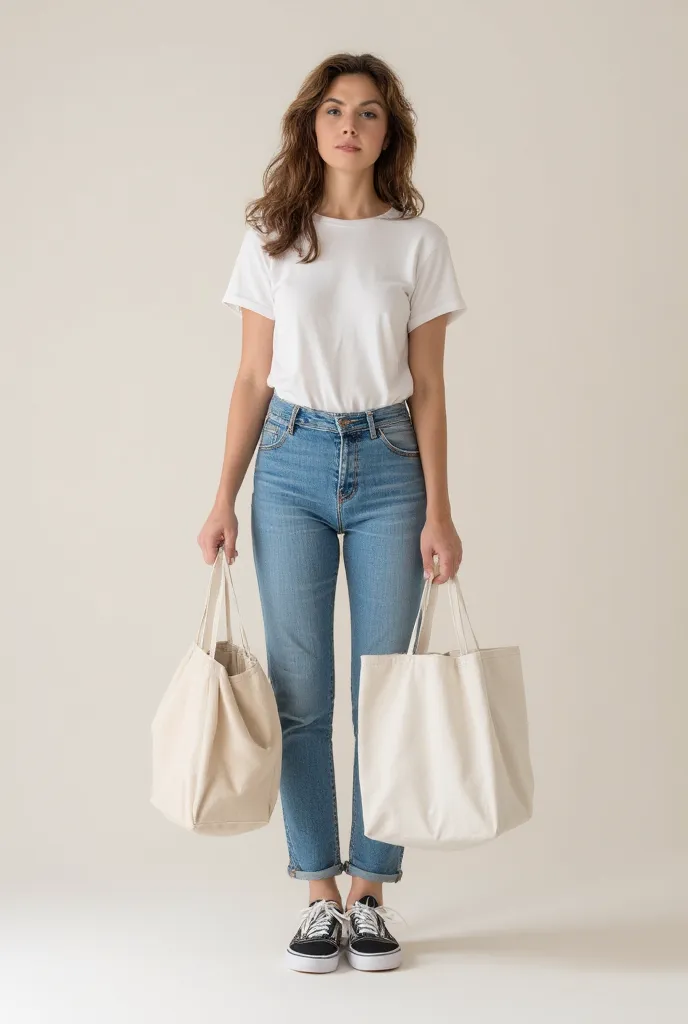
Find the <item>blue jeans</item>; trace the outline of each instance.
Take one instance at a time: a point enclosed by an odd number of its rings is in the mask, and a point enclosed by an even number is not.
[[[420,538],[426,515],[426,489],[415,432],[405,401],[365,412],[336,413],[295,405],[273,393],[257,448],[251,506],[252,544],[266,639],[267,669],[277,701],[282,729],[283,751],[280,790],[291,878],[324,879],[344,872],[378,882],[397,882],[400,878],[404,848],[365,837],[358,769],[358,697],[361,654],[406,652],[424,585]],[[351,623],[351,690],[354,737],[353,798],[349,860],[341,862],[332,743],[334,696],[334,605],[341,535],[349,598]]]

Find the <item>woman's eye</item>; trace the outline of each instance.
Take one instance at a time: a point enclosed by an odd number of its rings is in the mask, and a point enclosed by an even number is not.
[[[371,116],[364,119],[377,119],[378,115],[373,111],[363,111],[362,113],[365,115],[369,115]],[[340,114],[339,108],[330,108],[325,112],[328,114],[335,113]]]

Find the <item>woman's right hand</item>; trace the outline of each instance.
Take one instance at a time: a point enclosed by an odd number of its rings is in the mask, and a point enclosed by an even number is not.
[[[235,546],[238,533],[238,522],[233,506],[227,503],[216,502],[198,536],[197,541],[202,551],[205,562],[210,565],[214,564],[219,549],[224,545],[225,551],[229,564],[233,563],[238,554]]]

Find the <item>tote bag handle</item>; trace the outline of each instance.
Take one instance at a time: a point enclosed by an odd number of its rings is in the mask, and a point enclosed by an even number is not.
[[[240,615],[238,602],[224,546],[220,546],[211,573],[207,591],[204,610],[196,637],[196,644],[213,657],[218,637],[221,608],[224,604],[225,614],[226,635],[228,642],[233,643],[231,624],[229,587],[231,586],[236,608],[243,649],[250,655],[250,648]],[[212,608],[212,621],[208,618]]]
[[[438,588],[440,587],[433,584],[434,576],[439,574],[439,559],[436,554],[433,559],[434,575],[426,580],[416,618],[406,654],[422,654],[427,653]],[[471,624],[460,587],[457,573],[446,581],[445,585],[449,587],[450,605],[454,626],[459,642],[460,654],[466,654],[470,651],[480,649]],[[464,615],[474,645],[469,648],[463,623]]]

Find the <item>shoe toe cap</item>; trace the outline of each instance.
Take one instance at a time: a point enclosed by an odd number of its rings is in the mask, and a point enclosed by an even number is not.
[[[383,954],[393,952],[399,948],[398,943],[388,940],[380,939],[361,938],[353,940],[349,945],[353,952],[372,955],[377,954]]]
[[[309,940],[295,941],[291,943],[289,948],[292,952],[306,956],[326,956],[335,954],[339,948],[339,943],[335,944],[333,941],[312,939],[314,940]]]

